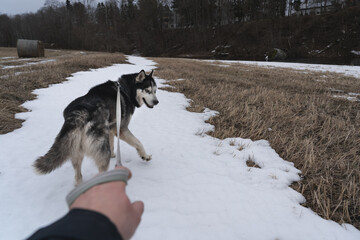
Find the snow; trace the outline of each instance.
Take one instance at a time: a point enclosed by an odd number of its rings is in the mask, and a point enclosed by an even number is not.
[[[51,62],[55,62],[57,60],[53,59],[46,59],[48,60],[43,60],[39,61],[31,62],[21,65],[17,65],[3,66],[2,69],[9,69],[23,67],[31,66],[32,65],[43,64]]]
[[[218,63],[225,64],[239,64],[252,65],[264,67],[275,68],[288,68],[298,70],[303,70],[319,72],[333,72],[342,74],[353,77],[360,78],[360,66],[337,65],[317,64],[292,63],[284,62],[277,62],[255,61],[241,61],[221,60],[199,60],[201,61]]]
[[[360,101],[357,97],[354,97],[346,95],[333,95],[334,98],[340,98],[345,99],[349,101],[355,102]]]
[[[160,102],[153,110],[145,107],[136,110],[129,128],[141,141],[152,158],[150,162],[142,161],[133,148],[121,141],[121,149],[124,165],[132,169],[133,177],[128,183],[127,192],[132,200],[143,200],[145,204],[145,212],[140,225],[133,239],[284,239],[360,239],[360,231],[348,224],[340,225],[332,221],[323,219],[309,209],[300,205],[304,200],[303,196],[289,187],[292,182],[300,180],[300,172],[293,164],[279,157],[266,140],[253,141],[249,139],[233,138],[221,140],[209,136],[204,133],[215,129],[206,120],[218,113],[205,108],[203,114],[185,111],[190,101],[183,94],[164,91],[160,89],[157,94]],[[34,91],[39,97],[35,100],[26,102],[23,106],[31,112],[16,114],[17,118],[26,120],[21,128],[4,135],[0,135],[0,176],[0,239],[23,239],[40,227],[49,224],[65,214],[67,210],[65,196],[74,186],[74,172],[69,162],[48,175],[40,176],[36,175],[31,166],[34,160],[48,151],[63,122],[62,111],[71,100],[84,94],[93,86],[109,79],[116,80],[121,74],[139,72],[142,68],[146,71],[156,68],[155,63],[144,58],[128,56],[129,64],[119,64],[105,68],[75,73],[65,82]],[[92,159],[84,159],[83,170],[84,181],[97,174],[97,169]],[[260,168],[248,167],[245,162],[252,159]],[[166,80],[156,79],[159,87],[166,85]],[[112,159],[110,168],[114,167],[116,159]]]
[[[334,98],[340,98],[345,99],[349,101],[356,102],[360,101],[360,97],[359,99],[360,93],[345,92],[344,90],[335,89],[333,88],[329,88],[329,89],[332,93],[339,94],[337,95],[333,95]]]
[[[17,58],[15,57],[0,57],[0,60],[4,59],[8,59]]]
[[[1,63],[10,63],[14,62],[29,61],[33,59],[29,58],[24,58],[8,57],[3,57],[5,58],[0,58]],[[4,60],[6,61],[3,61]]]
[[[351,52],[352,54],[360,56],[360,51],[352,50]]]

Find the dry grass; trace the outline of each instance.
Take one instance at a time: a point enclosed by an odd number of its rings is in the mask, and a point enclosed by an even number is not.
[[[17,53],[16,49],[12,48],[10,48],[0,47],[0,58],[9,57],[17,57]]]
[[[332,73],[305,73],[300,71],[281,69],[268,69],[252,66],[234,65],[230,68],[218,66],[214,64],[182,59],[168,59],[156,58],[159,65],[156,75],[164,79],[175,80],[180,78],[185,80],[171,82],[175,89],[169,87],[170,91],[180,91],[194,101],[189,109],[193,111],[202,111],[205,106],[221,113],[208,121],[217,129],[211,134],[218,138],[237,137],[269,140],[272,146],[284,159],[294,162],[297,168],[301,169],[304,177],[302,181],[292,186],[306,197],[308,206],[323,217],[337,221],[350,223],[360,228],[360,109],[360,102],[352,102],[332,96],[339,90],[360,93],[360,80]],[[3,66],[15,66],[10,61],[17,59],[2,59],[11,56],[16,57],[16,49],[0,48],[0,135],[21,127],[21,120],[14,120],[14,114],[26,110],[19,107],[22,103],[35,97],[31,92],[35,89],[46,87],[50,84],[62,82],[72,73],[83,70],[102,67],[116,63],[126,62],[122,54],[70,51],[46,51],[46,58],[27,60],[22,60],[23,63],[56,58],[55,62],[33,65],[21,66],[4,70]],[[250,158],[247,164],[252,167],[258,167]]]
[[[178,91],[183,93],[194,102],[189,109],[193,111],[202,111],[205,106],[221,113],[208,121],[215,126],[215,131],[210,135],[219,138],[237,137],[268,140],[273,148],[279,153],[282,158],[295,163],[296,167],[302,171],[303,180],[293,185],[295,189],[303,194],[307,200],[306,205],[325,218],[334,220],[340,223],[348,222],[360,229],[360,102],[355,102],[333,97],[335,89],[351,92],[360,93],[360,80],[333,73],[305,73],[301,71],[285,69],[272,69],[235,64],[230,67],[221,67],[211,63],[182,59],[169,59],[155,58],[159,65],[156,75],[167,80],[185,79],[181,81],[172,81],[170,91]],[[249,166],[255,165],[248,161]]]
[[[111,54],[107,53],[68,51],[46,50],[46,58],[18,59],[16,49],[14,48],[0,48],[0,134],[5,134],[21,126],[22,121],[14,118],[14,114],[27,110],[19,106],[24,102],[32,99],[37,96],[31,94],[33,90],[46,87],[53,84],[65,81],[72,73],[83,70],[87,70],[91,68],[98,68],[110,65],[114,63],[125,63],[125,58],[122,54],[118,53]],[[25,65],[28,63],[35,63],[39,61],[51,60],[52,58],[56,61],[30,65]],[[3,68],[7,66],[18,66],[15,68]],[[14,58],[6,58],[8,57],[16,57]]]

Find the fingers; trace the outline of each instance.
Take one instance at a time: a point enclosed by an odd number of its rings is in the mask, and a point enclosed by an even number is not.
[[[132,206],[135,212],[140,218],[144,211],[144,203],[141,201],[134,201],[136,202],[132,203]],[[121,166],[116,166],[115,169],[122,169],[127,170],[129,174],[128,178],[129,180],[132,176],[132,173],[131,172],[128,168]],[[125,185],[124,186],[125,188]]]
[[[127,168],[123,166],[116,166],[115,169],[123,169],[128,171],[129,175],[128,174],[128,178],[129,180],[132,176],[132,174],[130,170],[130,169]]]
[[[143,214],[144,210],[144,203],[141,201],[134,201],[136,202],[132,203],[132,206],[134,210],[139,217]]]

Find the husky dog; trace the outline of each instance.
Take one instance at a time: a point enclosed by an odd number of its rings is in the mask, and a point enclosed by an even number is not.
[[[95,161],[100,173],[108,169],[110,158],[115,157],[114,150],[114,136],[116,136],[116,109],[117,87],[120,83],[121,115],[120,138],[136,149],[141,158],[147,161],[151,160],[151,156],[146,153],[142,144],[129,130],[128,126],[136,107],[141,107],[144,103],[147,107],[152,108],[159,103],[156,94],[157,86],[152,76],[153,71],[147,76],[143,70],[139,73],[124,75],[116,81],[109,81],[91,88],[87,94],[72,101],[65,109],[63,113],[65,121],[50,150],[43,156],[38,158],[33,165],[38,173],[43,174],[49,173],[63,164],[67,159],[71,159],[75,172],[76,185],[82,182],[81,165],[85,155],[92,157]]]

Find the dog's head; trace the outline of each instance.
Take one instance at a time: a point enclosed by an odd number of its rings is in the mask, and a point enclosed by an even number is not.
[[[153,75],[153,71],[148,75],[146,75],[145,71],[141,70],[139,74],[136,77],[136,82],[137,92],[136,99],[140,107],[144,102],[147,107],[152,108],[159,103],[159,102],[156,96],[157,87],[155,82],[152,76]]]

